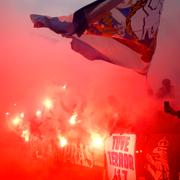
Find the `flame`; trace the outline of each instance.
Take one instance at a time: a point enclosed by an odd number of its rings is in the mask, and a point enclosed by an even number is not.
[[[24,112],[20,113],[20,118],[24,118],[24,113],[22,113]]]
[[[22,120],[23,119],[18,116],[17,116],[12,120],[12,124],[15,126],[19,126],[17,125],[21,124]]]
[[[77,121],[77,117],[78,115],[79,114],[75,113],[70,117],[69,122],[71,125],[75,125]]]
[[[48,109],[52,109],[53,105],[52,100],[47,98],[47,99],[44,100],[44,106]]]
[[[92,133],[91,136],[91,141],[92,139],[91,146],[91,147],[101,149],[99,148],[103,148],[104,145],[104,141],[100,134],[96,133]]]
[[[30,134],[29,130],[25,129],[27,130],[23,130],[21,136],[25,141],[26,142],[28,142],[30,138]]]
[[[66,146],[68,143],[67,139],[64,137],[59,135],[58,137],[59,141],[60,148],[61,146],[62,148]]]
[[[65,83],[62,87],[62,90],[66,91],[65,90],[67,89],[67,85]]]
[[[8,112],[6,112],[5,115],[8,116],[11,114]]]
[[[42,111],[38,110],[36,112],[36,116],[37,118],[41,117],[42,113]]]

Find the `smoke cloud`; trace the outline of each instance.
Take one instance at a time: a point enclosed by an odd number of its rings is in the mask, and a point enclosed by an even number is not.
[[[69,14],[78,8],[88,3],[89,1],[64,1],[53,1],[48,0],[30,1],[7,0],[0,2],[1,19],[0,46],[0,77],[1,81],[0,98],[0,116],[1,120],[0,127],[0,179],[11,179],[15,177],[19,179],[48,179],[50,175],[54,174],[54,179],[59,177],[56,167],[51,166],[54,162],[42,163],[33,162],[29,161],[30,155],[29,150],[21,149],[26,147],[21,137],[8,129],[7,122],[4,117],[4,112],[23,111],[28,113],[36,110],[40,105],[43,99],[51,94],[59,93],[58,86],[66,84],[69,89],[69,93],[65,100],[69,107],[79,103],[83,111],[82,115],[85,129],[99,128],[102,132],[109,131],[110,117],[117,112],[118,113],[120,126],[124,126],[126,130],[132,130],[132,125],[138,133],[144,133],[148,128],[159,130],[154,119],[157,115],[164,120],[168,120],[169,116],[162,113],[162,103],[153,96],[148,94],[148,90],[147,83],[151,88],[151,92],[155,93],[161,85],[162,78],[170,78],[175,89],[176,99],[174,102],[176,108],[179,108],[179,99],[180,68],[179,63],[180,55],[179,50],[180,32],[180,28],[177,21],[180,17],[180,13],[178,8],[180,4],[178,0],[165,1],[165,4],[158,39],[157,51],[156,51],[149,74],[147,79],[144,77],[130,70],[100,61],[96,62],[89,62],[80,55],[72,51],[70,47],[70,40],[53,33],[46,29],[42,29],[38,30],[33,28],[29,18],[30,13],[48,14],[51,16],[56,16]],[[172,118],[176,125],[176,120]],[[173,124],[170,128],[175,128]]]

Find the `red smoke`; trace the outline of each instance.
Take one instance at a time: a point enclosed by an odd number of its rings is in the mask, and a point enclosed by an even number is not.
[[[54,84],[67,84],[71,91],[66,100],[69,106],[77,102],[84,103],[85,108],[83,116],[89,115],[85,120],[85,129],[99,128],[103,132],[109,130],[114,113],[119,112],[118,121],[113,130],[118,132],[135,131],[142,134],[148,130],[155,132],[160,130],[165,131],[174,129],[177,122],[175,118],[172,118],[171,128],[169,122],[170,116],[164,114],[162,110],[163,106],[161,102],[156,100],[156,98],[148,95],[146,78],[132,71],[103,62],[90,62],[74,52],[70,48],[69,40],[65,39],[58,35],[52,33],[45,29],[38,30],[33,28],[28,16],[28,14],[24,15],[11,9],[11,14],[5,7],[3,11],[1,34],[1,52],[0,56],[1,60],[0,71],[1,82],[0,99],[1,99],[0,106],[1,119],[0,128],[0,179],[35,179],[39,180],[52,179],[57,179],[61,176],[57,167],[52,160],[45,162],[35,162],[31,160],[31,155],[26,145],[20,137],[9,129],[4,118],[4,113],[15,108],[19,111],[24,111],[31,114],[41,103],[43,98],[49,95],[48,92],[54,92]],[[157,90],[157,85],[161,78],[156,79],[157,73],[153,74],[151,70],[150,78],[151,84],[155,84],[156,88],[152,88]],[[157,50],[162,53],[155,57],[163,58],[166,56],[161,50]],[[17,103],[17,107],[13,107],[13,103]],[[91,120],[92,127],[89,126]],[[165,125],[162,129],[160,125]]]

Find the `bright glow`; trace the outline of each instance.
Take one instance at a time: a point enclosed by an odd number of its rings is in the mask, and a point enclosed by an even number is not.
[[[6,112],[5,115],[8,116],[11,114],[8,112]]]
[[[77,118],[77,113],[75,113],[70,117],[69,122],[71,125],[75,125],[77,121],[76,122]]]
[[[44,104],[44,106],[48,109],[52,109],[53,105],[52,101],[49,99],[45,99]]]
[[[24,112],[20,113],[20,118],[24,118],[24,113],[22,113]]]
[[[23,130],[21,136],[25,141],[26,142],[28,142],[30,138],[30,135],[29,130]]]
[[[68,143],[67,139],[66,138],[62,136],[58,136],[59,142],[60,147],[65,147]]]
[[[12,124],[15,126],[17,126],[22,122],[22,118],[21,118],[17,116],[18,117],[16,117],[12,120]]]
[[[66,90],[67,86],[66,84],[62,86],[62,90]]]
[[[42,111],[38,110],[36,112],[36,116],[37,118],[41,117],[42,113]]]
[[[91,146],[94,148],[99,148],[97,149],[103,148],[104,143],[103,139],[99,134],[95,133],[94,132],[91,136],[92,142],[91,141]]]

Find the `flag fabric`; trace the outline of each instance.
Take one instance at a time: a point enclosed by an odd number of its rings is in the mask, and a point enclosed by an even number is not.
[[[97,0],[78,10],[72,16],[62,17],[55,17],[51,18],[46,16],[34,15],[30,15],[35,27],[47,27],[57,33],[63,34],[73,29],[72,41],[71,45],[72,49],[86,57],[87,59],[94,60],[103,60],[114,64],[132,69],[142,74],[146,75],[148,71],[152,58],[156,48],[157,37],[161,14],[164,0],[119,0],[119,4],[102,14],[98,20],[93,22],[88,22],[87,14],[89,14],[102,6],[103,3],[115,2],[113,0]]]
[[[91,59],[101,59],[122,66],[133,69],[142,74],[147,74],[156,46],[158,30],[160,22],[160,18],[162,10],[164,0],[124,0],[115,7],[110,11],[105,14],[100,20],[90,24],[86,23],[88,22],[82,20],[85,15],[86,11],[90,11],[87,6],[81,9],[74,13],[74,17],[73,21],[81,27],[81,28],[77,34],[79,35],[84,34],[79,37],[74,37],[72,43],[72,48],[78,52],[79,52],[89,59],[89,54],[91,51]],[[105,1],[96,1],[96,4],[94,4],[94,8],[95,8]],[[86,27],[80,25],[84,21],[84,25],[88,24]],[[93,4],[91,4],[91,11],[93,8]]]

